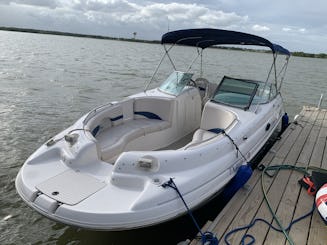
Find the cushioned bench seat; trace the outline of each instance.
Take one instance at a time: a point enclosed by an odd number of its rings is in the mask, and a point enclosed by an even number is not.
[[[100,107],[93,116],[87,122],[87,127],[90,131],[92,135],[97,141],[97,146],[102,160],[109,160],[115,157],[124,151],[128,143],[135,139],[148,134],[166,129],[171,127],[172,118],[172,114],[174,106],[174,100],[167,98],[146,96],[146,97],[129,98],[121,102],[112,104],[108,106]]]
[[[127,144],[134,139],[153,132],[163,130],[170,127],[171,123],[166,121],[154,119],[132,119],[116,126],[108,129],[104,131],[96,137],[98,141],[98,145],[100,146],[102,155],[102,159],[109,159],[123,152]]]

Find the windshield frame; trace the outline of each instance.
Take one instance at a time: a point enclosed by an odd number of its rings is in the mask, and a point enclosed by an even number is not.
[[[214,93],[211,99],[212,102],[229,106],[243,109],[244,110],[248,110],[251,105],[255,95],[259,86],[258,82],[253,80],[236,78],[225,76],[224,76],[222,80],[219,84]],[[243,104],[243,105],[235,103],[230,103],[219,100],[216,100],[215,98],[221,90],[222,86],[224,86],[227,80],[228,83],[228,80],[232,80],[244,83],[245,85],[246,83],[249,84],[254,85],[254,87],[248,89],[252,89],[252,92],[247,94],[246,93],[242,93],[235,91],[228,91],[234,94],[250,96],[246,103]]]

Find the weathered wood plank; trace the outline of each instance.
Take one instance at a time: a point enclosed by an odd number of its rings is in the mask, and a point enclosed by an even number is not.
[[[206,232],[211,224],[212,223],[211,221],[207,221],[206,223],[201,229],[202,232]],[[192,245],[202,245],[201,239],[195,239],[189,244]],[[199,233],[196,235],[199,237],[202,235]]]
[[[310,227],[309,236],[307,243],[309,245],[320,245],[327,244],[327,228],[318,213],[316,209],[314,213],[315,214],[313,214]],[[326,110],[322,111],[325,112],[324,119],[322,123],[321,128],[316,146],[312,157],[310,161],[310,166],[314,166],[326,168],[323,156],[325,156],[326,150],[327,127],[327,115]]]
[[[225,212],[231,215],[233,210],[235,215],[236,216],[232,216],[237,218],[234,222],[234,218],[228,227],[227,227],[229,231],[240,226],[249,224],[255,215],[259,206],[262,204],[263,198],[261,190],[261,186],[256,181],[256,185],[252,192],[248,197],[243,204],[239,201],[239,205],[243,208],[237,212],[231,206],[231,212]],[[281,149],[286,149],[288,152],[296,140],[302,130],[302,127],[298,126],[294,129],[296,130],[288,129],[292,131],[289,137],[285,138],[283,143]],[[215,230],[219,235],[218,231],[224,230],[224,234],[219,237],[225,235],[226,218],[228,219],[228,217],[224,218],[220,217],[220,219],[217,223],[217,227]],[[234,240],[231,236],[231,244],[238,243],[245,232],[239,232],[234,236]],[[276,155],[272,164],[276,165],[282,163],[285,158],[281,158]],[[312,112],[308,110],[309,111],[304,111],[302,117],[307,116],[305,117],[311,116]],[[266,186],[269,186],[273,180],[268,178],[266,181]],[[234,200],[232,198],[231,203],[234,204]],[[290,137],[293,140],[289,140]]]
[[[310,230],[309,237],[307,244],[308,245],[326,245],[327,243],[327,228],[326,226],[319,215],[317,211],[315,211],[312,218]]]
[[[317,141],[312,154],[310,161],[310,166],[320,167],[322,164],[322,159],[323,159],[326,142],[327,132],[327,128],[322,125],[324,125],[324,121],[321,121],[319,127],[320,125],[320,130]],[[319,115],[323,116],[323,119],[325,119],[327,123],[326,113],[325,111],[321,111],[321,112]]]
[[[289,171],[280,171],[277,175],[274,181],[267,194],[268,199],[271,205],[273,212],[276,212],[279,203],[283,194],[284,190],[288,183],[288,180],[290,175]],[[263,244],[264,241],[269,228],[267,225],[258,225],[248,230],[248,234],[252,235],[256,238],[256,242],[259,244]],[[256,215],[257,218],[261,218],[266,220],[269,222],[273,221],[272,220],[272,216],[265,202],[264,201],[258,210],[258,211]]]
[[[242,204],[246,198],[252,190],[258,179],[259,179],[260,173],[259,171],[254,171],[254,172],[251,178],[247,183],[245,188],[241,188],[241,189],[233,198],[229,203],[236,204],[238,205],[229,206],[231,207],[229,209],[234,211],[233,213],[240,208],[241,208]],[[269,164],[274,157],[276,153],[284,143],[287,138],[292,131],[293,130],[287,129],[283,134],[283,135],[280,140],[276,141],[276,143],[272,146],[271,150],[267,153],[261,161],[262,164],[269,165]],[[220,213],[212,223],[208,230],[212,231],[217,225],[217,222],[222,219],[225,221],[229,219],[231,219],[231,217],[230,213],[227,208],[223,209]],[[227,223],[229,222],[225,222],[223,223]]]
[[[299,194],[300,188],[297,183],[297,181],[300,177],[302,175],[294,173],[290,176],[290,178],[283,196],[276,213],[277,217],[279,217],[282,223],[283,227],[287,227],[288,225],[291,221],[293,216],[294,208],[296,206],[297,200]],[[275,231],[271,229],[269,229],[268,234],[265,241],[265,244],[270,244],[273,240],[273,244],[284,244],[285,240],[285,238],[283,234]],[[274,226],[278,227],[275,221],[273,223]]]
[[[307,136],[310,132],[311,126],[306,123],[307,119],[312,117],[316,118],[316,115],[311,112],[311,110],[305,110],[301,115],[304,122],[305,123],[299,122],[305,126],[303,127],[297,126],[294,131],[287,140],[282,150],[286,150],[287,154],[276,154],[276,158],[274,160],[279,156],[283,156],[282,161],[278,162],[274,165],[283,164],[283,161],[287,162],[289,164],[294,164],[296,161],[299,153],[302,148]],[[277,207],[289,178],[290,174],[289,172],[282,171],[277,175],[268,191],[268,198],[271,202],[272,208],[276,210]],[[260,226],[258,225],[250,229],[248,233],[254,235],[258,244],[262,244],[264,241],[269,227],[262,225]],[[272,217],[266,203],[262,202],[260,206],[256,215],[256,218],[263,218],[269,221],[272,221]],[[236,243],[239,242],[237,239]]]
[[[310,162],[310,158],[311,158],[314,146],[316,143],[318,136],[320,130],[319,125],[315,124],[314,116],[308,120],[309,128],[311,124],[312,129],[310,134],[307,139],[297,162],[297,165],[304,166],[308,166]],[[298,223],[294,224],[291,229],[289,233],[290,236],[296,245],[306,244],[309,235],[309,231],[311,219],[307,218]],[[299,195],[295,208],[294,212],[293,219],[295,219],[310,211],[312,207],[313,203],[313,197],[308,195],[304,189],[301,189]],[[316,118],[318,118],[318,111],[314,111],[313,115],[317,115]],[[316,123],[322,123],[317,121]],[[302,175],[297,175],[300,177]]]
[[[298,125],[292,124],[287,128],[287,131],[291,131],[290,130],[294,131],[287,138],[285,143],[284,141],[284,145],[293,145],[300,132],[302,131],[303,127],[302,123],[306,123],[307,118],[311,117],[313,111],[303,109],[299,115],[298,122],[300,123],[296,124]],[[281,158],[285,158],[289,152],[290,148],[286,147],[281,147],[276,154],[277,154],[277,156]],[[284,134],[281,136],[284,137]]]
[[[322,159],[321,167],[325,169],[327,169],[327,138],[326,136],[325,146]]]
[[[280,219],[284,227],[287,227],[292,220],[300,190],[301,187],[297,184],[298,181],[303,175],[295,171],[292,171],[287,185],[283,196],[277,210],[276,214]],[[284,235],[273,230],[270,228],[268,234],[266,238],[265,244],[272,244],[271,242],[273,241],[273,244],[283,244],[285,243],[285,239]],[[319,113],[317,117],[318,124],[322,124],[320,118],[324,118],[324,114],[322,115]],[[312,129],[309,135],[311,135],[316,132]],[[276,222],[272,222],[274,226],[277,226]],[[294,157],[299,153],[295,152]],[[307,150],[311,150],[308,147]],[[310,123],[308,126],[310,127]]]
[[[280,171],[274,181],[271,187],[268,192],[268,199],[274,212],[276,211],[280,204],[282,199],[283,195],[285,196],[284,191],[286,191],[289,184],[289,180],[292,172],[290,171]],[[294,145],[289,151],[285,159],[285,162],[291,165],[295,164],[298,156],[311,130],[312,126],[308,123],[304,123],[305,126],[297,138]],[[261,226],[257,226],[250,230],[247,234],[255,235],[257,244],[262,244],[265,242],[267,233],[269,231],[269,227],[265,225]],[[256,216],[257,217],[263,218],[268,221],[272,222],[272,216],[265,202],[260,207]],[[312,113],[311,115],[310,113],[305,115],[315,118],[316,118],[317,114]],[[293,200],[289,199],[284,204],[288,204]],[[267,240],[267,244],[274,240],[273,240]],[[290,205],[284,205],[285,208]],[[278,217],[282,217],[279,213]],[[273,224],[277,227],[276,223]],[[304,119],[308,119],[305,116]],[[278,164],[283,164],[282,162]],[[295,200],[296,203],[296,197]]]
[[[221,240],[226,231],[232,226],[235,219],[238,220],[241,215],[246,215],[243,213],[248,213],[251,209],[251,207],[246,208],[244,204],[247,200],[246,198],[250,195],[252,196],[252,200],[255,204],[255,200],[260,201],[259,196],[255,195],[258,191],[254,188],[257,186],[256,184],[259,179],[260,175],[260,171],[255,171],[253,175],[249,181],[248,185],[251,189],[247,190],[243,188],[237,193],[238,195],[233,197],[228,204],[227,208],[223,210],[223,211],[214,222],[215,222],[215,226],[212,231],[216,234],[220,241]]]
[[[312,121],[312,116],[309,121],[309,123],[312,127],[312,131],[306,141],[303,149],[299,157],[298,162],[299,163],[303,166],[309,165],[307,164],[309,163],[313,150],[314,146],[315,146],[320,129],[321,121]],[[318,111],[314,111],[313,115],[314,114],[317,114],[317,117],[323,113],[318,113]],[[320,122],[320,126],[319,124]]]
[[[306,244],[308,237],[308,232],[310,225],[311,220],[310,218],[306,218],[297,223],[293,225],[289,233],[290,236],[293,240],[296,245]],[[302,189],[297,203],[295,211],[294,218],[297,218],[310,211],[312,207],[313,203],[313,197],[308,195],[306,190]]]
[[[212,223],[208,230],[213,231],[219,224],[219,230],[222,231],[227,227],[217,223],[221,220],[224,220],[224,224],[228,225],[232,220],[234,216],[231,213],[236,215],[236,211],[237,211],[241,208],[244,201],[252,191],[254,186],[260,178],[261,172],[255,170],[250,180],[246,183],[246,188],[241,188],[239,192],[235,194],[235,195],[229,203],[232,204],[222,210],[220,213]],[[281,139],[275,143],[271,149],[265,156],[261,161],[261,164],[269,165],[276,153],[284,143],[289,135],[293,130],[286,130],[283,135]]]
[[[266,165],[270,165],[287,164],[301,166],[316,166],[327,167],[327,110],[321,110],[311,107],[303,107],[298,121],[298,125],[293,124],[284,132],[280,141],[277,141],[261,162]],[[249,181],[246,188],[241,188],[211,224],[207,227],[209,231],[215,232],[220,241],[230,230],[250,223],[254,218],[264,218],[271,222],[277,226],[264,202],[261,190],[260,172],[255,170],[253,175]],[[287,226],[291,221],[306,213],[311,210],[313,202],[313,197],[309,196],[305,190],[300,188],[297,182],[303,175],[295,171],[280,171],[277,175],[272,178],[265,178],[264,181],[272,207],[277,213],[284,226]],[[316,211],[311,218],[307,218],[294,225],[289,233],[296,245],[306,244],[310,245],[319,244],[326,244],[327,240],[327,235],[326,228]],[[256,244],[285,244],[286,240],[282,233],[278,233],[265,225],[257,224],[248,231],[241,231],[230,236],[229,242],[232,244],[239,244],[244,234],[251,234],[255,236],[256,240]],[[194,245],[199,243],[191,243]]]
[[[321,167],[325,169],[327,169],[327,144],[326,140],[327,142],[327,135],[325,138],[325,146],[322,159]],[[325,115],[325,120],[323,121],[322,128],[325,130],[327,130],[327,112],[325,109],[326,114]]]

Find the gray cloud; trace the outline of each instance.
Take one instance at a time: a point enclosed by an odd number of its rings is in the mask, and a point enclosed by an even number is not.
[[[0,4],[14,4],[30,6],[44,7],[52,9],[54,9],[62,6],[60,0],[0,0]]]
[[[158,39],[170,26],[170,30],[189,28],[209,27],[216,28],[232,29],[261,35],[275,42],[280,42],[293,50],[302,50],[310,52],[326,52],[326,48],[322,43],[327,41],[327,25],[324,11],[327,5],[323,0],[316,0],[314,6],[304,0],[298,0],[296,4],[290,3],[280,0],[271,1],[259,0],[208,0],[191,2],[184,0],[174,1],[160,0],[58,0],[0,0],[0,25],[63,31],[124,37],[131,37],[131,33],[137,32],[139,38],[150,39]],[[315,37],[320,37],[314,45],[309,44]]]

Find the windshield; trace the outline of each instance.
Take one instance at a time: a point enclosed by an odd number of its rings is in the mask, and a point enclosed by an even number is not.
[[[255,96],[254,96],[252,104],[253,103],[258,103],[260,104],[269,102],[272,99],[277,95],[277,90],[275,85],[271,83],[258,82],[258,86],[259,85]]]
[[[228,105],[235,107],[241,108],[245,110],[249,108],[253,99],[253,98],[256,93],[258,86],[256,82],[248,80],[236,79],[234,78],[224,77],[222,81],[219,85],[213,97],[212,101]]]
[[[189,73],[186,73],[178,71],[174,71],[162,84],[159,88],[160,90],[169,94],[176,95],[176,96],[180,94],[183,91],[184,87],[188,85],[190,81],[193,74]]]

